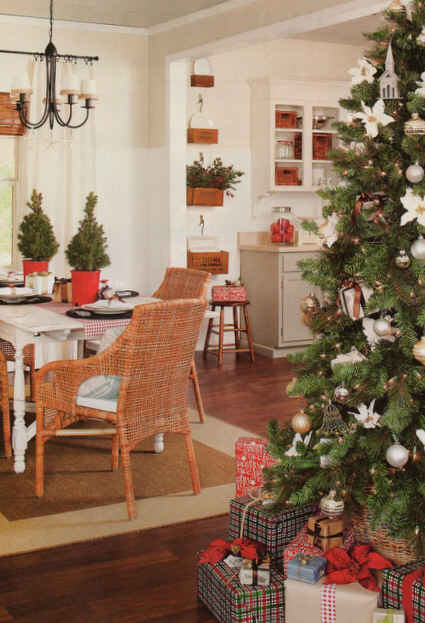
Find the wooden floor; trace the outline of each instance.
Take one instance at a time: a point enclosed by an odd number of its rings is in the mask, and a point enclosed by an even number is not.
[[[166,623],[212,623],[216,621],[196,599],[196,553],[205,548],[212,539],[227,537],[228,517],[222,516],[209,519],[114,537],[22,555],[0,558],[0,623],[13,621],[24,623]],[[254,365],[244,353],[236,363],[234,354],[226,354],[223,366],[219,369],[213,356],[209,356],[206,362],[199,356],[196,361],[206,412],[258,434],[263,434],[268,421],[274,417],[283,423],[299,406],[299,401],[287,399],[284,388],[293,375],[287,360],[271,360],[259,357]]]

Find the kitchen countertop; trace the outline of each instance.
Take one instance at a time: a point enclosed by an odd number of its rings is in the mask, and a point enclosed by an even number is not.
[[[273,253],[297,253],[318,252],[322,250],[322,247],[316,243],[300,245],[299,246],[285,245],[269,242],[269,232],[238,232],[238,246],[239,250],[244,250]]]

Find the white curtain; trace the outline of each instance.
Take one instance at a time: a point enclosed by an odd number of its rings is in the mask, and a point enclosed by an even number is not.
[[[43,208],[50,218],[53,225],[56,237],[60,245],[58,253],[50,262],[50,269],[59,277],[69,276],[69,269],[65,256],[65,248],[78,227],[78,222],[82,218],[85,198],[90,191],[96,192],[96,139],[95,114],[92,108],[86,124],[79,129],[71,130],[61,127],[56,123],[51,131],[48,122],[39,130],[28,130],[20,141],[18,182],[16,208],[18,226],[28,209],[26,205],[34,188],[43,195]],[[45,62],[34,60],[30,62],[29,72],[33,92],[31,98],[30,121],[40,120],[44,105],[43,101],[45,94]],[[62,348],[50,346],[37,354],[37,366],[49,360],[64,358],[67,354]],[[72,123],[78,123],[84,118],[85,110],[81,110],[81,103],[80,99],[74,107]],[[57,84],[61,85],[65,71],[69,71],[69,64],[57,63]],[[92,68],[78,65],[79,79],[92,78]],[[68,105],[62,104],[59,111],[66,120],[68,115]]]

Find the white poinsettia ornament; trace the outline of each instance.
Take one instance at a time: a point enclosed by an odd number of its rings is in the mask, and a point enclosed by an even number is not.
[[[331,368],[334,369],[335,365],[342,364],[353,364],[361,362],[366,361],[366,357],[361,353],[359,352],[357,348],[353,346],[349,352],[342,354],[338,355],[335,359],[331,360]]]
[[[416,81],[416,83],[418,87],[415,91],[415,95],[416,94],[422,97],[425,97],[425,72],[423,72],[420,77],[421,79],[420,81]]]
[[[406,212],[402,215],[400,223],[403,226],[417,218],[417,222],[423,226],[425,226],[425,198],[415,194],[410,187],[407,190],[405,195],[400,199]]]
[[[385,113],[385,104],[383,100],[379,99],[372,108],[368,106],[367,107],[363,101],[361,103],[363,111],[355,113],[354,117],[361,120],[365,126],[366,132],[369,137],[374,138],[378,135],[380,125],[385,127],[387,125],[394,122],[394,118]]]
[[[368,406],[363,403],[357,407],[358,413],[354,412],[348,412],[354,416],[357,421],[362,424],[364,428],[375,428],[379,426],[379,422],[381,415],[374,411],[375,399]]]
[[[309,432],[303,440],[303,438],[300,433],[296,433],[293,439],[291,447],[285,452],[285,455],[289,457],[295,457],[300,456],[298,452],[296,447],[298,443],[302,442],[306,447],[309,445],[311,438],[312,434],[312,430],[310,433]]]
[[[319,236],[324,238],[326,244],[330,249],[337,240],[338,238],[338,233],[336,227],[339,221],[339,217],[337,213],[333,213],[325,219],[325,220],[319,227]]]
[[[358,66],[347,71],[352,77],[352,85],[360,84],[364,81],[370,83],[374,83],[374,76],[378,70],[365,58],[363,57],[358,60]]]
[[[381,335],[381,336],[376,333],[374,329],[375,321],[373,318],[363,318],[362,323],[363,332],[365,335],[369,344],[372,348],[382,340],[391,342],[395,342],[395,338],[392,334],[385,335]]]

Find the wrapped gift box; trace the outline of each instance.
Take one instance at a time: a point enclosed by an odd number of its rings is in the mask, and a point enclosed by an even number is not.
[[[406,565],[383,570],[383,583],[381,592],[382,598],[382,606],[385,608],[392,608],[398,610],[403,608],[403,582],[406,576],[416,570],[425,566],[425,561],[419,561]],[[411,605],[413,620],[414,623],[424,623],[425,619],[425,589],[421,578],[414,582],[412,586]]]
[[[343,547],[343,535],[344,523],[342,519],[331,519],[323,515],[315,515],[308,518],[307,533],[307,539],[310,544],[320,548],[324,552],[325,552],[334,547]]]
[[[224,285],[220,286],[212,286],[212,302],[235,302],[246,301],[246,288],[243,286],[239,286]]]
[[[239,581],[243,584],[263,586],[266,586],[270,584],[270,561],[268,557],[258,565],[252,560],[244,559],[239,572]]]
[[[318,556],[311,556],[307,554],[301,554],[299,553],[288,562],[286,569],[287,578],[294,580],[301,581],[310,584],[315,584],[325,573],[327,564],[327,560],[325,558]]]
[[[317,584],[306,584],[289,579],[285,581],[285,595],[286,623],[371,623],[373,613],[377,607],[377,593],[363,588],[357,583],[336,586],[335,584],[325,585],[323,577]]]
[[[367,286],[363,283],[354,283],[345,288],[341,288],[339,292],[339,298],[342,310],[353,320],[357,320],[364,317],[364,310],[369,300],[374,293],[373,289]]]
[[[405,623],[405,615],[403,610],[386,609],[382,608],[377,608],[373,614],[373,619],[372,623]]]
[[[319,547],[312,545],[308,542],[307,527],[306,525],[288,546],[284,549],[283,563],[284,573],[285,575],[288,563],[298,554],[302,554],[312,556],[322,556],[323,552]],[[354,543],[353,531],[351,526],[345,526],[343,533],[343,548],[348,551]]]
[[[235,444],[236,478],[236,497],[246,496],[254,489],[263,486],[263,468],[272,466],[276,462],[269,454],[267,450],[267,441],[261,438],[247,437],[240,437]]]
[[[230,517],[229,540],[243,536],[256,542],[264,544],[271,559],[272,565],[277,566],[281,570],[284,549],[295,537],[304,526],[310,516],[317,511],[317,505],[315,504],[280,512],[271,512],[259,502],[246,508],[252,500],[248,496],[231,500],[230,507]],[[243,516],[244,522],[243,535],[240,534]]]
[[[283,623],[285,619],[284,585],[283,576],[275,570],[271,570],[270,584],[266,586],[258,586],[242,585],[234,571],[223,562],[213,564],[207,563],[201,564],[198,568],[198,597],[212,613],[220,623]]]

